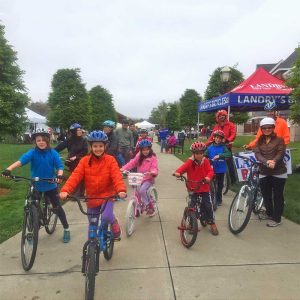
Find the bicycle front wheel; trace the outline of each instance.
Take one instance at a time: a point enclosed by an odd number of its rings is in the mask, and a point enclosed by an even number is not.
[[[185,209],[181,223],[181,225],[179,228],[180,232],[180,236],[182,244],[187,248],[190,248],[195,242],[197,238],[198,230],[198,224],[196,216],[194,212],[189,211],[189,208],[185,208]]]
[[[232,233],[237,234],[243,231],[247,225],[250,219],[253,206],[253,204],[251,192],[250,187],[247,185],[243,185],[240,190],[236,195],[233,200],[231,204],[229,212],[228,221],[229,228]]]
[[[128,237],[131,236],[134,231],[135,223],[135,216],[136,204],[136,200],[137,199],[133,198],[129,201],[128,205],[125,218],[126,218],[126,234]]]
[[[108,224],[106,228],[106,233],[104,239],[105,239],[106,247],[103,251],[103,254],[106,260],[110,260],[112,258],[114,246],[114,237],[112,231],[111,224]]]
[[[24,217],[22,230],[21,243],[21,257],[23,269],[27,271],[31,269],[35,260],[38,242],[38,233],[39,229],[38,218],[38,214],[36,206],[32,205],[30,207],[26,207],[24,211]]]
[[[45,199],[45,207],[44,211],[45,225],[45,229],[48,234],[52,234],[55,230],[57,223],[58,216],[57,215],[55,212],[53,206],[52,208],[52,204]]]
[[[223,187],[222,192],[223,195],[227,194],[228,191],[230,186],[230,177],[228,169],[227,169],[226,173],[224,175]]]
[[[96,245],[92,243],[88,244],[87,254],[85,268],[85,300],[92,300],[94,299],[95,287],[96,265],[96,258],[97,252]]]

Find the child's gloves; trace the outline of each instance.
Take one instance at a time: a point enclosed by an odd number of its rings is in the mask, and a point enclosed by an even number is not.
[[[10,177],[11,175],[11,171],[7,169],[3,170],[5,171],[2,171],[1,175],[4,177]]]

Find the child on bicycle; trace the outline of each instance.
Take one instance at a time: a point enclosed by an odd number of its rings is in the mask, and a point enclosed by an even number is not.
[[[188,158],[186,162],[177,169],[174,173],[176,177],[180,177],[182,174],[187,173],[187,179],[193,183],[189,183],[191,187],[195,185],[197,186],[197,182],[204,182],[199,186],[198,190],[192,191],[194,192],[192,202],[194,198],[194,202],[200,195],[202,197],[201,208],[205,215],[206,223],[210,225],[211,229],[211,233],[214,235],[219,235],[218,230],[216,224],[215,224],[213,207],[209,191],[210,191],[209,182],[213,179],[214,173],[209,161],[204,155],[206,149],[206,145],[202,142],[195,142],[191,144],[192,157]]]
[[[207,148],[205,152],[205,156],[208,157],[212,164],[216,178],[216,201],[218,206],[222,206],[222,191],[224,183],[224,177],[227,170],[227,165],[225,159],[231,157],[231,153],[224,143],[225,133],[221,130],[217,130],[213,132],[213,143]]]
[[[56,178],[56,183],[42,182],[36,182],[35,187],[38,192],[43,193],[45,198],[49,199],[54,209],[64,228],[63,242],[67,244],[70,240],[70,232],[64,209],[62,207],[59,201],[57,183],[60,182],[63,177],[63,165],[57,152],[50,147],[50,134],[42,130],[38,130],[33,133],[31,137],[35,145],[35,147],[22,155],[17,161],[8,167],[2,172],[2,176],[9,177],[13,169],[26,165],[27,163],[31,163],[31,177],[50,178]],[[57,175],[55,174],[55,170],[57,170]]]
[[[134,168],[137,168],[137,172],[145,174],[141,185],[139,186],[138,191],[144,204],[146,205],[147,209],[147,214],[151,217],[155,215],[155,209],[154,205],[148,196],[147,192],[150,186],[154,183],[154,179],[158,174],[158,166],[156,154],[152,151],[152,144],[150,140],[144,139],[138,145],[139,149],[139,153],[125,165],[121,169],[121,171],[129,171]]]
[[[139,153],[140,148],[139,147],[139,143],[144,140],[148,140],[148,141],[152,142],[152,140],[148,135],[148,131],[145,129],[141,129],[140,132],[140,136],[138,138],[135,148],[135,156],[138,152]]]
[[[93,215],[99,219],[99,213],[104,202],[101,198],[111,196],[117,194],[121,198],[126,198],[126,187],[123,181],[116,159],[112,156],[105,153],[108,140],[107,135],[102,131],[92,131],[87,137],[91,147],[91,151],[89,155],[83,157],[80,161],[78,165],[62,188],[60,195],[61,199],[66,199],[76,188],[81,181],[84,179],[86,191],[86,197],[89,198],[87,204],[88,210],[87,208],[89,222],[89,226],[91,226],[91,215]],[[113,212],[114,203],[111,201],[107,201],[105,208],[102,214],[102,220],[106,223],[112,224],[112,230],[115,239],[119,239],[121,235],[121,228]]]

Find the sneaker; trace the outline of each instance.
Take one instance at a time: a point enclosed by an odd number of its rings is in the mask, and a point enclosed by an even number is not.
[[[69,229],[65,229],[64,232],[63,237],[63,241],[64,243],[68,243],[70,240],[70,230]]]
[[[282,222],[277,222],[273,220],[270,221],[266,223],[268,224],[266,224],[268,228],[269,227],[276,227],[280,225],[281,223]]]
[[[114,239],[120,239],[121,235],[121,229],[117,219],[115,219],[115,221],[111,226],[114,237]]]
[[[153,217],[156,213],[152,202],[151,201],[147,207],[147,213],[146,213],[149,217]]]
[[[218,235],[219,234],[216,224],[212,224],[209,226],[211,226],[210,230],[211,228],[211,233],[214,235]]]
[[[137,219],[140,215],[140,211],[138,207],[135,211],[135,216]]]

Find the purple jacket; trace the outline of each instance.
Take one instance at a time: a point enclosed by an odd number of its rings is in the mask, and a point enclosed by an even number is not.
[[[121,168],[124,170],[129,171],[134,168],[137,167],[137,172],[142,173],[150,172],[154,174],[155,174],[156,177],[158,174],[158,168],[157,157],[154,155],[151,156],[144,159],[141,165],[138,165],[139,158],[140,156],[140,151],[138,154],[125,165]],[[143,181],[149,180],[153,182],[154,182],[154,177],[150,175],[145,175]]]

